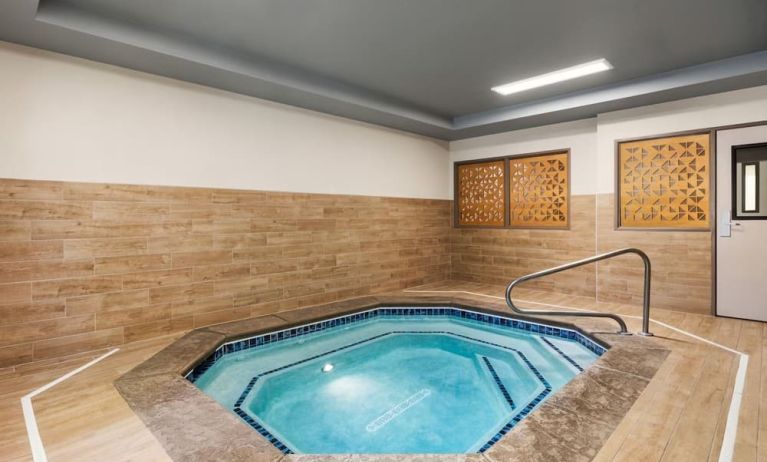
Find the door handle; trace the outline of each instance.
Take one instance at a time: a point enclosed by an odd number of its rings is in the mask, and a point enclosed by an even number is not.
[[[732,216],[729,210],[722,210],[719,217],[718,234],[721,237],[729,238],[732,236],[731,231],[731,226],[740,226],[740,223],[732,221]]]

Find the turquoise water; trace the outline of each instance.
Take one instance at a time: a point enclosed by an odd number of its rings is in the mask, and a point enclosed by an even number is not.
[[[526,414],[576,375],[579,370],[536,334],[495,327],[484,323],[453,318],[428,316],[422,319],[411,317],[375,319],[329,329],[260,348],[225,355],[196,381],[196,385],[228,409],[239,408],[294,453],[458,453],[477,452],[516,416]],[[597,356],[576,342],[556,337],[545,338],[580,367],[587,367]]]

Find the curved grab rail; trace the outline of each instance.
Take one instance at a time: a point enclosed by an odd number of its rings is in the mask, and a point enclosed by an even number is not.
[[[598,317],[603,317],[612,319],[620,325],[620,334],[630,335],[622,318],[612,313],[559,311],[521,310],[514,304],[510,296],[513,288],[524,282],[603,260],[630,253],[638,254],[644,262],[644,282],[642,330],[639,334],[646,336],[653,336],[649,331],[650,284],[651,276],[651,264],[648,256],[641,250],[634,248],[624,248],[562,265],[526,275],[513,280],[506,288],[506,303],[513,312],[524,315],[555,316]]]

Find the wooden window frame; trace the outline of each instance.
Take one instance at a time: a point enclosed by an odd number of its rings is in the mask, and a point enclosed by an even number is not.
[[[454,167],[453,224],[454,228],[469,229],[493,229],[544,230],[559,231],[571,229],[572,210],[571,191],[572,176],[571,161],[571,148],[563,148],[536,152],[476,159],[454,162]],[[566,226],[527,226],[511,225],[510,192],[510,160],[516,159],[543,156],[555,154],[566,154],[567,162],[567,189],[566,193],[567,209],[567,221]],[[459,224],[459,180],[458,171],[460,166],[490,162],[504,160],[504,225],[477,225]]]
[[[614,178],[614,215],[613,230],[618,231],[628,231],[638,232],[647,231],[654,232],[658,231],[665,232],[703,232],[710,233],[714,230],[716,221],[714,216],[715,210],[715,173],[716,169],[715,148],[715,129],[699,129],[686,131],[658,134],[636,138],[618,139],[614,140],[614,166],[613,170]],[[707,227],[638,227],[626,226],[621,223],[621,205],[620,148],[621,144],[646,141],[662,138],[693,135],[708,135],[709,139],[709,170],[708,174],[709,186],[709,208],[708,212],[709,218]]]

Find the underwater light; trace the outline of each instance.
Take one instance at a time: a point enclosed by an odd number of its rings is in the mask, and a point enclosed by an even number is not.
[[[326,363],[322,368],[322,372],[326,373],[332,371],[334,367],[334,365],[330,363]]]

